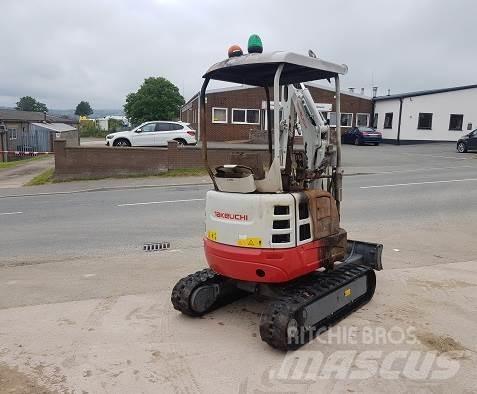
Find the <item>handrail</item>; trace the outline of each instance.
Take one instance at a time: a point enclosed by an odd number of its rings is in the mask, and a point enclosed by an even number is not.
[[[202,145],[202,157],[207,171],[213,183],[215,191],[219,189],[216,183],[214,174],[208,163],[207,137],[206,118],[207,111],[206,110],[206,100],[205,102],[206,94],[206,90],[210,80],[211,79],[206,77],[201,88],[199,101],[200,100],[201,113],[200,120],[201,139]]]

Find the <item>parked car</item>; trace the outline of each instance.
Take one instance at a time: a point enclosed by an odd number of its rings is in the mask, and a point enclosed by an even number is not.
[[[474,130],[461,138],[457,141],[457,151],[460,153],[464,153],[468,151],[469,150],[477,150],[477,129]]]
[[[354,145],[370,144],[379,145],[382,141],[382,134],[374,129],[367,127],[355,127],[346,131],[342,136],[342,142],[345,143],[356,144]]]
[[[188,123],[167,121],[150,121],[142,124],[131,130],[113,133],[106,136],[106,146],[113,146],[123,147],[136,146],[167,146],[168,141],[174,140],[183,145],[192,145],[196,144],[196,131],[192,129]]]

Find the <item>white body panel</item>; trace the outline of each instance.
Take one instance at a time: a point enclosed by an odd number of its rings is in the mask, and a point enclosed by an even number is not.
[[[294,193],[272,194],[252,194],[228,193],[213,191],[208,191],[206,201],[206,237],[220,243],[235,246],[257,247],[264,248],[288,248],[296,246],[296,200],[299,195]],[[289,221],[289,228],[279,229],[274,229],[274,221]],[[281,215],[276,215],[275,206],[288,207],[288,212]],[[282,242],[273,242],[273,235],[283,235]],[[288,242],[283,242],[283,238],[288,238]]]

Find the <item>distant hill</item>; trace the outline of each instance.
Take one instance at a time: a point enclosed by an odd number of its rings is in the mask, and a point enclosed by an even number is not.
[[[123,109],[95,109],[93,114],[89,118],[99,118],[104,117],[110,115],[123,116],[124,114]],[[71,118],[75,118],[76,117],[74,113],[76,109],[49,109],[48,114],[56,116],[67,116]],[[0,109],[16,109],[12,107],[8,107],[0,106]]]

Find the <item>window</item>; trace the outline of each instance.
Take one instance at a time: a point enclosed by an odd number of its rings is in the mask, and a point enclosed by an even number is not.
[[[156,129],[156,123],[151,123],[144,125],[140,127],[141,131],[144,132],[154,132]]]
[[[378,122],[378,113],[375,113],[373,119],[373,126],[371,126],[375,129],[377,128]]]
[[[179,130],[183,129],[183,126],[179,124],[175,123],[158,122],[156,126],[155,131],[170,131]]]
[[[357,113],[356,116],[356,126],[358,127],[362,126],[367,127],[369,123],[369,114],[365,113]]]
[[[169,130],[173,131],[176,130],[182,130],[183,128],[183,126],[177,123],[170,123],[169,126]]]
[[[418,120],[418,129],[432,130],[432,113],[419,113]]]
[[[341,122],[340,122],[342,127],[352,127],[353,115],[352,113],[341,113]],[[333,127],[336,127],[336,112],[329,112],[329,125]]]
[[[457,114],[450,114],[449,129],[450,130],[462,131],[463,121],[463,115]]]
[[[9,139],[12,140],[16,140],[17,138],[17,129],[15,128],[8,128],[7,131],[8,131]]]
[[[351,113],[341,113],[341,126],[344,127],[350,127],[352,126],[353,114]]]
[[[259,124],[260,122],[260,111],[257,109],[234,109],[236,108],[232,109],[232,123],[241,124]]]
[[[384,124],[384,128],[387,129],[392,129],[393,113],[386,113],[385,115]]]
[[[221,108],[213,107],[212,110],[212,123],[227,123],[228,121],[228,109],[226,108]]]
[[[472,130],[472,123],[470,123],[472,122],[468,123],[467,128],[467,130]]]

